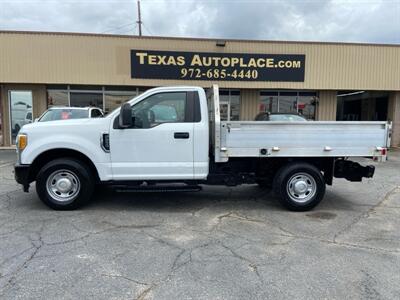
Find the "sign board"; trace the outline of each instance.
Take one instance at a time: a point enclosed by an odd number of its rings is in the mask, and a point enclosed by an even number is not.
[[[299,54],[254,54],[190,52],[134,50],[131,50],[131,78],[154,79],[191,80],[263,81],[274,81],[303,82],[305,69],[305,55]]]

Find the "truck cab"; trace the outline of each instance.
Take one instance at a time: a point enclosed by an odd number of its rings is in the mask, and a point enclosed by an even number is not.
[[[164,88],[152,91],[150,95],[145,95],[132,103],[127,103],[122,107],[123,113],[121,114],[117,111],[113,112],[110,117],[112,125],[109,130],[110,156],[113,180],[185,180],[206,179],[208,172],[208,165],[209,161],[208,152],[209,135],[206,97],[203,89],[183,87],[179,88],[175,87],[170,89]],[[126,118],[119,118],[126,114]]]

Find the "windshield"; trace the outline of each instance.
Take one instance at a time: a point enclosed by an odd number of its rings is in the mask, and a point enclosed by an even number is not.
[[[70,109],[67,108],[63,109],[51,109],[44,113],[44,114],[40,119],[39,121],[41,122],[57,120],[77,119],[84,118],[88,118],[88,110],[84,109]]]
[[[269,116],[269,120],[272,121],[306,121],[306,119],[302,117],[297,115],[285,114],[278,114],[276,115],[272,114]]]

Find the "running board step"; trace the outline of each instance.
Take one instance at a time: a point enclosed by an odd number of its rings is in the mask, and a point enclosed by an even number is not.
[[[150,192],[194,192],[201,191],[203,187],[199,186],[162,186],[152,185],[149,185],[145,186],[118,186],[114,187],[114,190],[118,192],[141,192],[145,193]]]

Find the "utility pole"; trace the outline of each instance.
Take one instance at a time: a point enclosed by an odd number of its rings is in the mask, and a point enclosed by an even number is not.
[[[142,28],[141,13],[140,4],[140,0],[137,0],[138,17],[137,24],[138,24],[139,36],[142,36]]]

